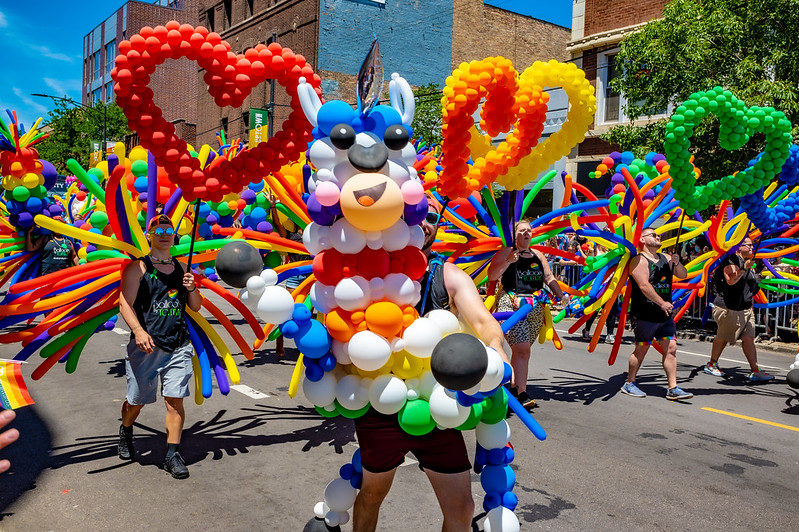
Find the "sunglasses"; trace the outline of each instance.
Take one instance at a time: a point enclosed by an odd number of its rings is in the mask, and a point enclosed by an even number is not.
[[[161,236],[165,235],[170,236],[174,235],[175,233],[174,229],[170,228],[162,229],[164,228],[157,228],[155,229],[150,231],[150,233],[156,236]]]
[[[426,214],[425,219],[426,222],[432,225],[434,225],[438,224],[441,218],[441,214],[436,212],[431,211]]]

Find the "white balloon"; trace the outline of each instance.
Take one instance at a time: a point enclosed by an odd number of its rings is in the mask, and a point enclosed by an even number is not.
[[[420,291],[421,285],[410,279],[407,275],[400,273],[389,273],[383,280],[383,289],[385,298],[401,306],[415,304],[421,297]]]
[[[387,363],[392,353],[390,344],[386,339],[370,331],[367,330],[358,332],[351,337],[347,347],[350,359],[353,364],[360,369],[367,371],[373,371],[379,369]]]
[[[415,225],[409,228],[410,234],[409,245],[416,247],[420,249],[423,247],[425,238],[423,231],[419,225]]]
[[[339,218],[330,228],[330,240],[333,247],[342,253],[349,254],[353,254],[358,253],[363,250],[366,245],[366,237],[364,232],[354,227],[345,218]]]
[[[333,338],[331,347],[331,351],[335,358],[338,364],[352,364],[350,357],[349,358],[348,344],[334,339]]]
[[[395,251],[403,249],[409,244],[411,232],[404,220],[398,220],[396,223],[384,231],[382,236],[383,242],[383,248],[388,251]]]
[[[324,519],[326,524],[330,527],[336,527],[340,524],[339,521],[339,512],[331,510],[325,515]]]
[[[405,341],[405,349],[412,355],[422,358],[429,358],[432,354],[434,347],[443,337],[442,331],[434,321],[428,318],[419,318],[412,323],[403,333],[403,338]]]
[[[368,398],[363,397],[360,391],[361,383],[361,378],[356,375],[347,375],[338,381],[335,394],[337,400],[342,407],[351,410],[357,410],[362,408],[368,404]]]
[[[317,516],[315,517],[324,518],[329,509],[326,504],[322,501],[319,501],[314,507],[314,514]]]
[[[333,287],[323,284],[319,282],[315,282],[311,287],[309,292],[309,296],[314,307],[318,311],[326,314],[335,308],[336,304],[334,296],[334,291]]]
[[[381,231],[369,231],[364,234],[367,240],[367,246],[371,249],[375,250],[383,248],[383,237]]]
[[[486,372],[480,383],[479,391],[484,392],[488,392],[500,385],[504,376],[504,362],[498,353],[492,348],[486,347],[488,362]]]
[[[386,374],[376,377],[373,381],[369,390],[369,401],[374,409],[383,414],[389,415],[399,412],[406,402],[408,388],[403,380],[391,374]]]
[[[343,525],[349,522],[350,518],[349,512],[338,512],[338,520],[340,525]]]
[[[366,308],[371,301],[371,297],[369,287],[369,282],[361,276],[355,276],[342,279],[335,287],[333,291],[333,295],[336,305],[348,311],[352,311]]]
[[[258,296],[263,293],[267,285],[264,279],[259,275],[257,276],[253,276],[248,279],[246,283],[246,287],[249,292],[253,295]]]
[[[338,152],[327,138],[318,140],[312,143],[308,150],[308,156],[309,158],[317,168],[332,168],[336,161]]]
[[[458,317],[453,313],[447,310],[441,309],[434,309],[424,316],[433,321],[441,329],[444,336],[461,331],[460,323]]]
[[[278,281],[278,276],[274,269],[264,269],[260,274],[261,279],[264,281],[265,286],[272,286],[277,285]]]
[[[346,511],[353,506],[357,494],[357,490],[351,486],[350,482],[342,478],[337,478],[330,482],[326,487],[324,493],[324,500],[329,509],[337,512]]]
[[[259,296],[252,297],[249,293],[246,287],[239,290],[239,298],[245,306],[251,310],[255,310],[258,302]]]
[[[510,427],[506,421],[503,419],[494,424],[488,424],[481,422],[476,426],[476,439],[480,445],[487,449],[504,448],[510,440],[511,434]]]
[[[520,529],[520,524],[515,514],[509,509],[502,506],[498,506],[489,511],[484,522],[484,528],[485,532],[518,532]]]
[[[406,165],[396,157],[397,152],[391,151],[391,156],[388,160],[388,175],[400,186],[409,179],[410,174],[409,173],[408,166]]]
[[[456,398],[456,393],[445,389],[441,386],[436,386],[431,393],[429,400],[429,407],[432,418],[441,426],[447,428],[454,428],[464,423],[470,415],[471,408],[459,404]]]
[[[417,389],[421,397],[427,400],[431,397],[432,392],[438,384],[433,375],[432,372],[428,370],[423,372],[420,376],[418,381],[419,383]]]
[[[265,322],[275,324],[281,324],[292,318],[294,305],[294,301],[289,292],[283,286],[268,286],[259,299],[257,305],[257,313]]]
[[[330,240],[330,228],[327,226],[320,225],[314,222],[308,224],[303,232],[303,243],[311,255],[316,255],[326,249],[330,249],[332,246]]]
[[[384,282],[383,278],[379,277],[375,277],[369,280],[369,284],[370,298],[373,301],[379,301],[384,299]]]
[[[322,378],[318,381],[314,382],[303,377],[302,386],[304,395],[311,403],[317,406],[325,406],[332,403],[336,397],[337,378],[330,372],[325,372]]]

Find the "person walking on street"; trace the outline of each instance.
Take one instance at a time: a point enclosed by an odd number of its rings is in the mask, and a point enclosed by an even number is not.
[[[195,283],[194,274],[188,271],[169,253],[174,240],[174,229],[168,216],[159,214],[150,223],[148,233],[151,249],[150,254],[130,264],[123,270],[120,300],[120,313],[132,332],[125,359],[127,388],[127,396],[122,406],[122,423],[119,429],[118,455],[123,460],[133,460],[135,456],[132,427],[144,405],[155,402],[159,376],[161,383],[161,393],[166,406],[166,422],[167,450],[164,467],[174,478],[183,479],[189,476],[188,468],[178,450],[185,419],[183,399],[190,395],[193,350],[190,342],[184,314],[186,305],[195,312],[200,310],[202,300]]]

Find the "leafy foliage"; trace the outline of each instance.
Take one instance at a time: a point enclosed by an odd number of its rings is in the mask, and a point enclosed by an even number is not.
[[[442,122],[442,112],[441,103],[442,93],[440,88],[434,82],[420,87],[414,91],[415,101],[415,113],[412,125],[415,138],[421,139],[429,146],[440,145],[442,138],[441,132]]]
[[[88,167],[90,147],[90,141],[103,139],[103,110],[107,104],[97,101],[92,108],[77,107],[67,101],[54,99],[56,106],[48,115],[48,123],[51,129],[48,139],[37,145],[40,157],[51,162],[60,174],[67,174],[66,161],[70,158],[75,158],[83,167]],[[109,141],[114,140],[122,141],[130,131],[127,126],[127,120],[122,111],[115,103],[109,103],[107,107],[106,137]]]
[[[616,60],[618,77],[611,81],[611,89],[624,93],[627,100],[626,114],[633,120],[645,115],[647,109],[663,108],[671,101],[679,104],[695,92],[721,85],[750,105],[770,106],[784,112],[794,125],[799,120],[799,55],[794,44],[799,33],[799,0],[673,0],[664,7],[663,18],[648,23],[622,41]],[[703,171],[702,183],[738,171],[763,148],[763,138],[755,137],[743,149],[731,154],[718,146],[718,121],[709,116],[698,125],[691,141],[697,164]],[[665,119],[643,127],[636,127],[634,122],[613,128],[604,138],[640,155],[651,150],[662,152]],[[799,134],[799,128],[794,126],[794,135]]]

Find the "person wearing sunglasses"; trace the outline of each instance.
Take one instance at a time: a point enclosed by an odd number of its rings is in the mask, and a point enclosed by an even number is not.
[[[546,259],[539,251],[530,248],[532,229],[529,220],[517,221],[514,227],[514,246],[500,249],[492,259],[488,269],[488,281],[501,280],[502,289],[497,298],[499,311],[516,311],[536,292],[543,290],[545,286],[564,304],[568,304],[570,298],[562,292],[560,285],[553,275]],[[526,409],[535,407],[535,402],[526,391],[531,346],[544,322],[544,305],[535,305],[526,317],[509,330],[506,337],[512,351],[511,362],[516,380],[511,383],[510,391]]]
[[[385,415],[369,409],[366,414],[354,420],[360,449],[363,472],[362,484],[355,501],[353,513],[353,531],[376,530],[380,507],[390,489],[398,467],[403,463],[405,455],[411,450],[431,483],[444,517],[443,530],[470,530],[475,508],[471,492],[471,465],[462,432],[454,429],[436,429],[422,436],[410,436],[399,426],[397,414]],[[471,278],[461,269],[432,251],[441,217],[437,202],[428,194],[429,211],[420,225],[424,236],[422,250],[428,258],[428,269],[420,280],[422,297],[416,308],[421,317],[434,309],[445,309],[459,315],[487,345],[495,349],[506,363],[508,359],[503,348],[503,334],[500,326],[485,306]]]
[[[200,310],[202,300],[195,282],[194,275],[171,255],[170,249],[174,242],[175,232],[168,215],[159,214],[151,220],[148,229],[148,237],[151,249],[148,255],[129,264],[123,272],[120,299],[120,312],[131,331],[125,362],[127,386],[127,395],[121,410],[122,422],[119,429],[118,454],[122,460],[133,460],[135,456],[132,427],[144,405],[155,402],[159,378],[161,383],[161,393],[166,406],[166,426],[167,448],[164,469],[177,479],[187,478],[189,473],[184,460],[178,450],[185,418],[183,399],[190,395],[193,349],[190,341],[184,314],[186,305],[195,312]]]
[[[638,247],[639,252],[631,261],[630,267],[631,293],[629,314],[632,322],[636,346],[629,360],[627,380],[620,391],[632,397],[644,398],[646,394],[635,384],[637,373],[653,341],[660,341],[662,354],[662,363],[668,382],[667,399],[673,401],[690,399],[694,395],[683,390],[677,385],[676,326],[672,316],[673,309],[672,298],[672,280],[675,275],[679,278],[687,278],[687,271],[681,263],[677,253],[667,256],[659,252],[661,245],[660,237],[652,228],[644,228],[641,233]]]
[[[739,338],[745,356],[750,367],[750,372],[746,379],[752,382],[759,382],[771,380],[775,377],[759,369],[755,341],[755,320],[752,308],[754,296],[757,292],[761,277],[752,270],[755,265],[752,240],[747,236],[735,252],[726,256],[714,271],[712,284],[715,295],[712,312],[713,318],[717,325],[717,333],[712,344],[710,361],[703,367],[703,372],[718,377],[724,377],[724,372],[717,366],[723,349],[728,345],[734,346]]]

